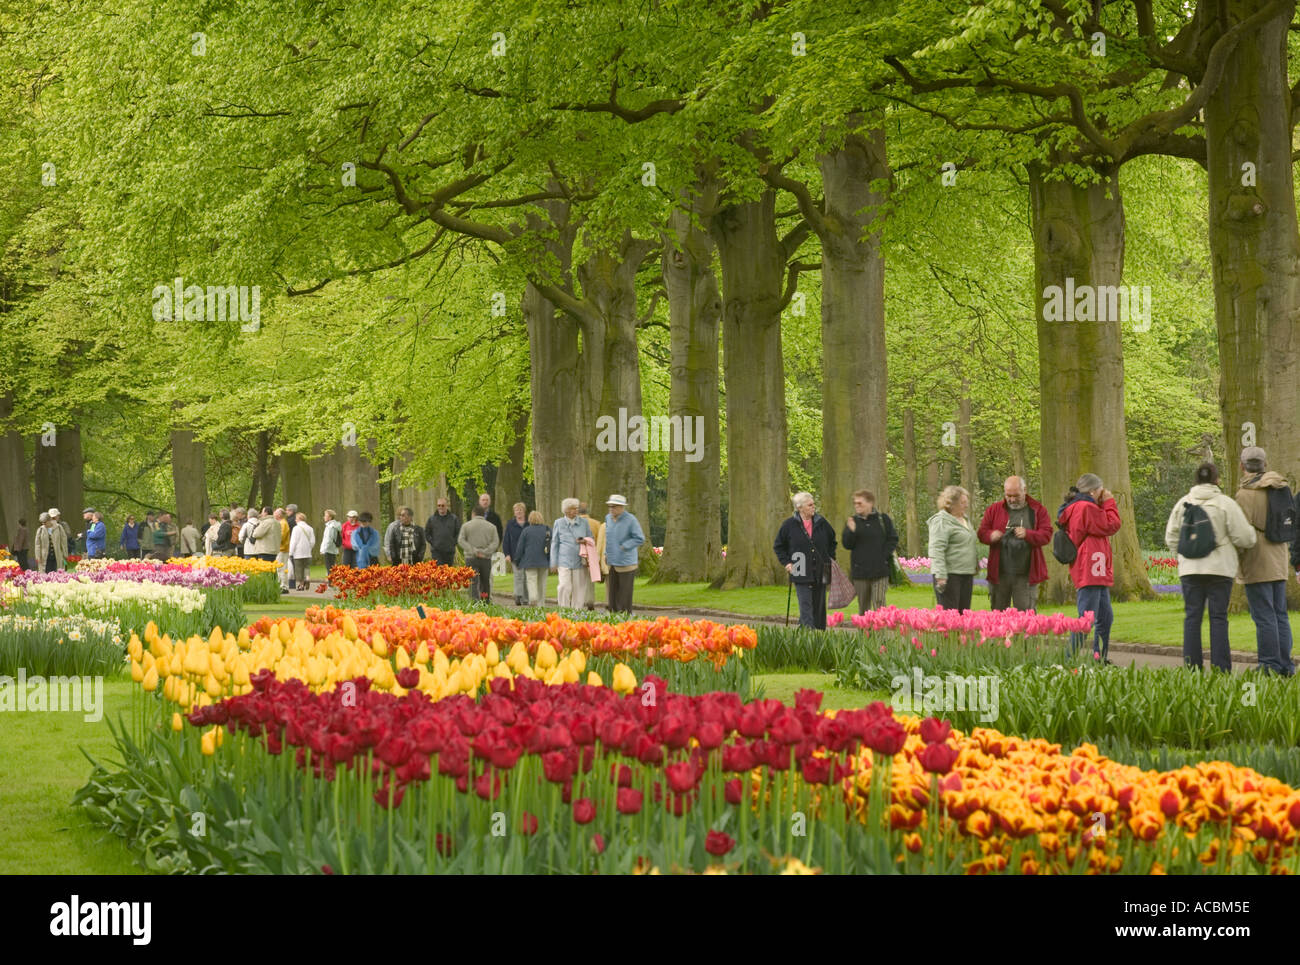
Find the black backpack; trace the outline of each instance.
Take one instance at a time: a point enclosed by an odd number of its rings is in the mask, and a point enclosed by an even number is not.
[[[1207,557],[1214,549],[1217,541],[1212,522],[1203,507],[1196,503],[1185,502],[1177,547],[1177,553],[1181,556],[1192,559]]]
[[[1267,489],[1267,509],[1264,533],[1267,540],[1274,543],[1290,543],[1295,539],[1297,531],[1296,506],[1289,488],[1285,487]]]
[[[1077,548],[1070,538],[1065,528],[1058,523],[1058,530],[1053,534],[1052,551],[1054,556],[1058,562],[1068,565],[1073,563],[1077,557]]]

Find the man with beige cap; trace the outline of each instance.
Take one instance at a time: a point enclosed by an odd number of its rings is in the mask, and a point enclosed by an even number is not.
[[[627,499],[619,494],[612,494],[607,501],[609,512],[605,518],[605,558],[609,567],[607,590],[607,604],[610,612],[631,613],[634,582],[639,562],[638,547],[646,541],[636,516],[627,511]]]
[[[1265,450],[1257,446],[1244,448],[1241,454],[1242,480],[1235,499],[1258,536],[1255,545],[1242,553],[1238,579],[1244,583],[1251,616],[1256,626],[1258,662],[1261,670],[1288,676],[1295,674],[1292,659],[1292,634],[1287,613],[1286,589],[1290,574],[1288,547],[1296,538],[1296,519],[1295,500],[1284,477],[1268,468]]]

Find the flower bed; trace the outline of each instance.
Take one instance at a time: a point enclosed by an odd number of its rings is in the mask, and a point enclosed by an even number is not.
[[[243,623],[242,606],[233,588],[202,591],[192,586],[170,585],[131,579],[93,579],[94,574],[23,573],[8,584],[8,606],[17,614],[35,617],[81,615],[115,622],[123,634],[142,631],[151,620],[165,633],[181,637],[208,632],[222,621],[235,625]]]
[[[1229,764],[1202,763],[1163,774],[1109,761],[1088,744],[1068,754],[1043,739],[1024,740],[983,728],[964,734],[937,720],[895,716],[882,704],[836,714],[819,712],[820,693],[800,691],[793,707],[721,693],[692,697],[667,693],[654,677],[655,702],[601,687],[500,679],[479,702],[463,695],[434,702],[416,691],[400,697],[357,679],[354,688],[320,692],[265,671],[253,677],[251,691],[157,726],[167,707],[145,700],[133,730],[117,733],[126,767],[116,773],[99,766],[77,798],[94,820],[120,831],[161,870],[445,873],[825,870],[829,872],[1216,873],[1299,870],[1300,794],[1281,782]],[[152,833],[175,824],[175,809],[207,815],[205,835]],[[163,761],[173,773],[165,783],[147,778]]]
[[[331,568],[328,575],[329,585],[337,589],[339,603],[368,605],[384,602],[399,606],[413,606],[419,603],[442,600],[458,590],[466,590],[472,583],[476,572],[470,567],[443,566],[435,562],[354,568],[339,565]],[[318,592],[323,592],[324,585],[317,587]]]
[[[37,617],[3,613],[0,617],[0,675],[15,675],[21,667],[28,676],[73,675],[95,675],[124,670],[126,659],[121,632],[117,623],[110,620],[96,620],[81,616]]]
[[[1032,611],[959,611],[937,607],[932,609],[885,607],[852,617],[852,624],[864,632],[861,637],[849,636],[836,650],[836,672],[838,685],[866,689],[890,689],[895,678],[919,670],[924,674],[987,674],[1020,665],[1084,665],[1086,647],[1073,656],[1066,652],[1069,634],[1091,632],[1093,621],[1090,614],[1075,618],[1060,613],[1040,615]]]
[[[251,604],[264,604],[278,602],[281,597],[278,572],[282,564],[272,561],[234,556],[197,556],[168,559],[168,564],[219,570],[224,573],[242,574],[247,578],[242,587],[242,601]]]

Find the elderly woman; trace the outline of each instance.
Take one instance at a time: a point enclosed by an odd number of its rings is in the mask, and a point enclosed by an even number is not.
[[[970,609],[974,576],[978,567],[979,547],[976,531],[967,517],[969,506],[969,493],[962,487],[950,485],[944,488],[937,500],[938,512],[929,519],[929,552],[937,602],[940,607],[965,611]]]
[[[560,607],[577,608],[582,607],[586,601],[591,579],[585,553],[595,553],[595,541],[589,524],[586,518],[579,516],[579,499],[566,497],[561,503],[563,515],[554,522],[551,532],[550,569],[558,574],[557,602]]]
[[[834,529],[828,521],[818,513],[811,493],[799,492],[793,498],[794,514],[783,522],[774,541],[774,550],[779,561],[789,574],[799,601],[800,625],[821,629],[826,629],[826,596],[837,545]]]
[[[501,546],[513,572],[513,595],[516,606],[522,606],[527,601],[528,593],[525,570],[521,562],[521,555],[519,551],[519,540],[525,528],[529,525],[525,503],[518,502],[512,507],[513,517],[505,525]]]

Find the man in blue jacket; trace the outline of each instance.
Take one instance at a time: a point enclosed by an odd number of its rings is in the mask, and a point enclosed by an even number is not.
[[[628,511],[626,497],[614,493],[607,502],[609,511],[605,519],[605,555],[609,568],[607,591],[607,601],[610,612],[631,612],[634,583],[639,561],[638,547],[646,540],[636,517]]]
[[[83,518],[87,519],[89,524],[84,535],[87,558],[97,558],[105,555],[106,539],[106,527],[101,513],[92,509],[84,510]]]

